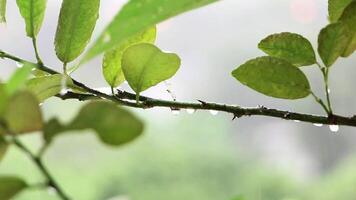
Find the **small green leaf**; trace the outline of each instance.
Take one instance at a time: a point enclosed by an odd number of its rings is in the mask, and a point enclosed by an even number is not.
[[[0,0],[0,23],[2,23],[6,22],[6,10],[7,0]]]
[[[124,52],[127,48],[136,44],[143,43],[154,43],[154,42],[156,38],[156,29],[157,28],[153,27],[130,38],[129,38],[117,47],[105,53],[103,60],[103,73],[106,80],[111,87],[116,87],[126,80],[125,79],[122,69],[121,64],[122,56]]]
[[[7,105],[5,109],[4,116],[8,129],[12,132],[18,134],[31,132],[41,130],[43,126],[42,121],[42,115],[39,107],[39,103],[35,96],[31,93],[26,91],[21,91],[23,92],[18,92],[11,96]]]
[[[297,66],[306,66],[311,65],[316,63],[315,53],[311,44],[307,39],[300,35],[294,33],[290,33],[284,32],[286,33],[273,34],[264,39],[259,43],[258,47],[266,53],[271,56],[279,58],[284,59]]]
[[[139,95],[139,93],[159,83],[172,77],[176,73],[180,66],[181,62],[179,57],[175,54],[169,53],[165,53],[155,46],[147,43],[135,45],[129,48],[124,52],[122,60],[122,66],[125,77],[129,84],[132,89]]]
[[[118,146],[122,145],[132,141],[142,134],[143,130],[143,123],[131,113],[124,109],[119,107],[113,103],[109,102],[100,101],[96,101],[88,104],[84,106],[74,120],[67,125],[62,125],[55,119],[50,120],[44,127],[44,136],[45,140],[49,143],[58,135],[64,132],[88,129],[91,129],[95,131],[100,140],[106,144],[113,146]]]
[[[342,55],[343,57],[347,57],[351,55],[356,49],[356,1],[353,1],[345,10],[342,15],[340,19],[340,21],[346,25],[347,29],[346,35],[347,34],[349,38],[349,40],[347,46],[345,50]]]
[[[82,63],[87,61],[104,52],[116,47],[129,38],[153,26],[162,21],[180,14],[206,5],[217,1],[219,0],[179,0],[175,1],[149,0],[132,0],[127,3],[115,17],[114,19],[104,31],[99,38],[86,54],[83,58]]]
[[[318,46],[318,51],[321,58],[325,65],[325,66],[330,67],[334,64],[337,59],[341,56],[345,49],[349,40],[349,38],[346,33],[346,28],[344,24],[340,23],[335,23],[329,25],[321,30],[318,40],[319,45]]]
[[[344,10],[353,0],[329,0],[328,2],[329,20],[332,23],[337,22],[341,16]]]
[[[2,160],[7,151],[8,145],[6,141],[2,135],[0,135],[0,161]],[[1,130],[0,132],[2,132]]]
[[[41,28],[45,13],[47,0],[17,0],[16,2],[21,14],[25,21],[26,26],[26,30],[27,36],[34,38],[36,37],[39,32],[40,28]]]
[[[10,176],[1,176],[0,179],[0,200],[9,200],[16,196],[19,193],[24,190],[28,186],[26,182],[19,178]]]
[[[290,99],[298,99],[306,97],[310,94],[310,86],[308,81],[306,77],[302,71],[298,68],[287,61],[278,58],[270,57],[261,57],[249,61],[242,65],[232,72],[232,76],[234,77],[243,84],[265,95],[277,98]]]
[[[17,69],[15,72],[8,81],[6,85],[6,89],[8,94],[11,95],[16,91],[25,85],[26,81],[30,75],[32,71],[36,66],[33,64],[25,62],[26,63],[19,63],[22,65],[21,68]]]
[[[63,0],[58,23],[57,30],[55,38],[55,50],[58,57],[63,63],[68,63],[72,61],[78,57],[84,50],[88,43],[91,37],[97,21],[99,13],[100,0]]]
[[[35,78],[28,80],[27,84],[27,89],[36,95],[37,99],[41,102],[60,93],[60,92],[62,88],[62,84],[64,76],[61,74],[55,74],[57,75],[40,76],[42,77]],[[73,84],[72,80],[68,77],[65,79],[67,87],[69,87],[73,86]]]

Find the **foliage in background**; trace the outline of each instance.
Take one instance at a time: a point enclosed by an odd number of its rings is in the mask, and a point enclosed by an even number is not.
[[[182,13],[210,4],[219,0],[202,0],[198,1],[184,0],[130,0],[118,13],[88,50],[83,54],[90,41],[99,16],[100,0],[63,0],[58,21],[54,47],[57,57],[63,64],[63,75],[45,66],[41,59],[37,44],[37,37],[44,19],[47,0],[17,0],[16,3],[25,22],[27,36],[31,38],[37,63],[30,63],[0,50],[0,57],[16,61],[19,67],[10,79],[0,84],[0,159],[2,159],[10,146],[16,146],[30,158],[46,180],[36,185],[30,184],[18,177],[0,176],[0,200],[7,200],[24,191],[40,185],[44,188],[53,188],[60,199],[66,200],[73,199],[60,186],[43,163],[42,157],[53,142],[54,138],[67,132],[78,133],[83,130],[94,131],[100,141],[113,147],[119,147],[132,141],[141,136],[144,130],[144,124],[138,117],[119,105],[142,108],[150,108],[155,106],[170,107],[173,111],[182,108],[221,111],[233,113],[235,118],[244,115],[260,115],[264,112],[269,116],[287,119],[292,115],[297,119],[305,117],[304,121],[313,122],[321,122],[334,126],[338,125],[338,120],[344,120],[344,124],[356,126],[355,118],[350,118],[334,115],[329,92],[329,77],[330,69],[340,57],[349,57],[356,49],[356,1],[347,0],[339,1],[329,1],[329,13],[330,23],[320,31],[317,51],[314,50],[310,42],[301,35],[285,32],[271,35],[261,41],[258,46],[267,56],[251,59],[233,71],[232,76],[238,81],[256,91],[272,97],[286,99],[300,99],[312,95],[327,113],[327,117],[322,117],[264,109],[245,109],[226,105],[210,104],[203,101],[198,104],[164,101],[140,96],[140,93],[174,76],[180,67],[181,59],[175,53],[166,53],[154,45],[156,38],[156,31],[155,27],[158,23]],[[261,177],[267,183],[258,183],[264,186],[263,191],[264,199],[273,199],[288,198],[292,191],[297,190],[289,180],[266,174],[263,169],[256,168],[252,170],[243,166],[236,166],[240,171],[230,178],[231,184],[220,189],[237,185],[238,189],[230,189],[238,192],[243,191],[241,198],[252,199],[261,198],[257,192],[248,190],[255,187],[255,181]],[[92,101],[80,109],[77,115],[70,122],[62,123],[56,118],[44,121],[40,104],[54,95],[65,100],[70,98]],[[90,88],[70,77],[71,73],[87,62],[100,54],[104,54],[103,65],[103,74],[113,94],[106,94]],[[326,101],[315,95],[307,78],[302,69],[312,64],[319,68],[324,79]],[[171,179],[172,172],[156,171],[152,175],[147,166],[157,170],[156,164],[147,160],[144,167],[135,168],[131,167],[131,173],[141,172],[141,178],[157,179],[168,186],[167,179],[159,180],[159,176],[166,176]],[[18,139],[27,133],[39,133],[43,143],[38,152],[34,153]],[[115,91],[115,88],[126,80],[136,94]],[[6,0],[0,0],[0,21],[6,21]],[[206,164],[191,171],[187,170],[190,176],[209,174],[203,170]],[[148,194],[140,193],[133,192],[134,198],[147,199]],[[131,185],[129,179],[125,182],[120,182],[123,190]],[[240,185],[234,182],[240,179],[248,185]],[[141,188],[145,187],[144,182],[134,184]],[[67,64],[75,61],[77,63],[70,67]],[[323,64],[318,61],[316,51]],[[221,161],[211,167],[217,167]],[[124,176],[131,174],[126,171]],[[188,190],[188,187],[179,186]],[[151,199],[157,198],[154,194]]]

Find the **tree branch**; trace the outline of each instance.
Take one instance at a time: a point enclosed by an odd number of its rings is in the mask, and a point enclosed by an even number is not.
[[[15,138],[13,138],[13,142],[15,146],[16,146],[21,150],[28,155],[28,156],[33,162],[41,172],[43,175],[47,180],[48,184],[48,186],[52,187],[56,190],[59,197],[63,200],[70,200],[70,199],[64,192],[61,188],[56,182],[47,169],[44,165],[42,161],[39,157],[35,155],[24,145],[18,140]]]
[[[69,99],[77,99],[81,101],[96,99],[104,99],[109,100],[121,105],[130,107],[146,109],[156,107],[166,107],[174,110],[181,109],[210,110],[219,111],[232,114],[233,115],[233,119],[245,116],[265,116],[284,119],[287,120],[296,120],[304,122],[319,124],[352,126],[356,128],[356,116],[350,117],[346,117],[337,115],[321,116],[299,113],[267,108],[262,106],[255,108],[245,108],[238,106],[205,102],[206,101],[199,101],[199,103],[193,103],[173,101],[161,100],[143,96],[139,96],[139,104],[135,103],[136,98],[136,94],[118,90],[117,95],[112,95],[106,94],[88,87],[82,83],[73,79],[72,80],[75,85],[88,93],[89,94],[83,94],[68,92],[63,95],[58,95],[56,96],[64,100]],[[10,59],[19,62],[30,62],[4,52],[0,50],[0,57]],[[50,74],[60,74],[42,64],[37,64],[37,68]]]

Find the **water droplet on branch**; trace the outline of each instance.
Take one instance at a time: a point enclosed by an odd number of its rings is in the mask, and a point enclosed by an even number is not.
[[[196,110],[194,109],[186,109],[187,113],[190,114],[194,114]]]
[[[19,68],[21,68],[25,65],[21,62],[16,62],[16,66]]]
[[[324,125],[322,124],[316,123],[312,124],[317,127],[322,127]]]
[[[214,110],[210,110],[210,113],[215,116],[216,115],[218,114],[218,111]]]
[[[180,110],[174,109],[172,109],[172,114],[176,116],[180,114]]]
[[[339,126],[337,125],[329,125],[329,127],[330,131],[335,132],[335,133],[339,131]]]

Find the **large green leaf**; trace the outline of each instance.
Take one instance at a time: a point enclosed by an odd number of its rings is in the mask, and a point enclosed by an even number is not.
[[[315,64],[316,60],[315,53],[311,44],[307,39],[300,35],[293,33],[284,32],[286,33],[273,34],[264,39],[259,43],[258,47],[266,53],[271,56],[281,58],[286,60],[297,66],[305,66]]]
[[[345,34],[347,30],[345,25],[342,23],[337,22],[339,23],[334,23],[329,25],[321,30],[318,40],[318,51],[321,58],[325,65],[325,66],[329,67],[333,65],[338,58],[342,55],[348,43],[349,39],[348,35],[346,34]]]
[[[111,87],[116,87],[122,83],[125,79],[122,69],[121,62],[123,53],[127,48],[136,44],[143,43],[154,43],[154,42],[156,38],[156,29],[157,28],[153,27],[133,36],[129,38],[118,46],[104,54],[103,63],[103,73],[106,80]]]
[[[124,52],[122,60],[122,67],[125,77],[129,84],[132,89],[139,95],[139,93],[159,83],[172,77],[176,73],[180,66],[181,61],[179,57],[175,54],[169,53],[165,53],[155,46],[147,43],[135,45],[129,48]]]
[[[31,93],[26,91],[22,91],[16,93],[12,96],[10,98],[6,108],[5,107],[4,116],[8,129],[12,132],[16,134],[26,133],[41,130],[43,126],[42,121],[42,115],[39,107],[39,103],[36,97]]]
[[[0,132],[0,161],[1,161],[6,153],[8,146],[7,142],[6,141],[2,135],[1,134]]]
[[[14,197],[28,186],[26,183],[26,182],[19,178],[10,176],[0,176],[0,200],[9,200],[13,198]]]
[[[233,77],[234,77],[243,84],[259,92],[268,96],[279,98],[288,99],[298,99],[306,97],[310,94],[310,86],[308,81],[306,77],[302,71],[298,68],[287,61],[278,58],[270,57],[261,57],[249,61],[242,65],[232,72]]]
[[[87,61],[98,55],[119,45],[127,39],[155,25],[160,22],[177,15],[202,6],[218,1],[219,0],[175,0],[177,1],[169,0],[130,0],[115,17],[96,42],[89,50],[82,61],[83,62]]]
[[[52,141],[54,137],[64,132],[81,130],[88,129],[95,131],[100,140],[106,144],[113,146],[117,146],[128,143],[135,139],[142,134],[143,130],[143,123],[131,113],[124,109],[119,107],[113,103],[109,102],[101,101],[97,101],[88,104],[82,108],[78,115],[77,115],[73,121],[66,125],[63,125],[55,119],[50,120],[44,127],[44,138],[48,143]]]
[[[6,89],[8,94],[10,95],[14,93],[15,91],[19,89],[25,85],[26,81],[30,75],[32,71],[36,66],[35,65],[31,63],[26,62],[24,63],[20,63],[18,64],[22,67],[20,69],[19,67],[6,83]]]
[[[95,27],[99,14],[97,13],[99,12],[100,0],[63,0],[59,18],[55,40],[55,47],[56,53],[59,59],[64,63],[68,63],[72,61],[78,57],[82,53],[90,39],[93,31]]]
[[[7,0],[0,0],[0,23],[6,22],[6,10]]]
[[[34,78],[29,80],[26,85],[28,90],[35,94],[39,101],[42,102],[47,99],[60,93],[62,87],[64,75],[60,74],[55,74],[57,75],[40,76],[42,77]],[[66,81],[66,86],[69,87],[74,86],[72,81],[68,76],[65,81]]]
[[[329,0],[328,2],[329,20],[333,23],[338,21],[338,20],[341,16],[344,10],[353,0]]]
[[[342,55],[343,57],[347,57],[353,53],[356,49],[356,1],[353,1],[345,10],[342,15],[340,19],[340,21],[346,25],[347,29],[347,34],[349,37],[348,45]]]
[[[41,28],[45,13],[47,0],[16,0],[17,4],[19,8],[21,14],[25,21],[26,26],[26,30],[27,36],[34,38],[36,37],[40,29]]]

